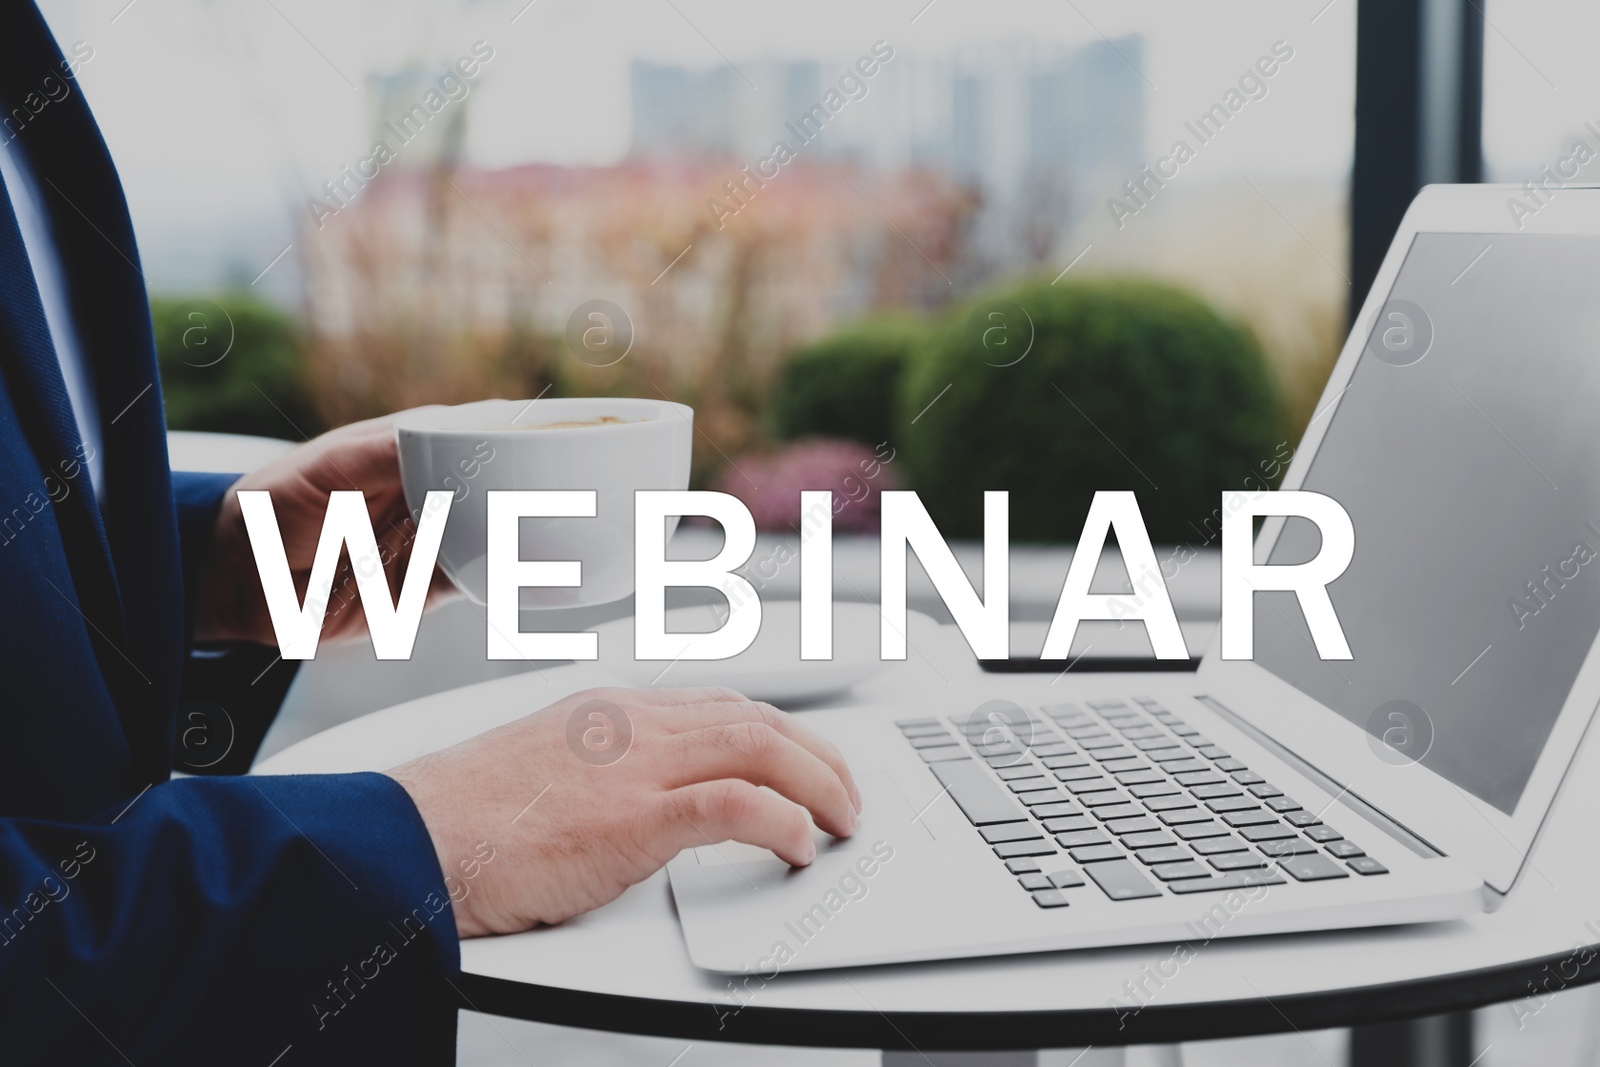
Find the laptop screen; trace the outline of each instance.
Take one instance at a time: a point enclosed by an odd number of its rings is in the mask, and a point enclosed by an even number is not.
[[[1415,760],[1509,816],[1519,800],[1600,626],[1600,298],[1600,235],[1420,233],[1414,241],[1337,407],[1301,487],[1336,498],[1350,514],[1356,535],[1353,561],[1329,589],[1354,659],[1321,662],[1293,594],[1258,594],[1255,615],[1255,662],[1389,745],[1373,744],[1380,757]],[[1316,553],[1321,537],[1309,521],[1289,519],[1269,556],[1272,564],[1300,563]]]

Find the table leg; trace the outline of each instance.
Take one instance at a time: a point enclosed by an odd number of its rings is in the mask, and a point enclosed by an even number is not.
[[[1473,1015],[1469,1011],[1351,1028],[1349,1067],[1469,1067],[1477,1053],[1473,1048]]]

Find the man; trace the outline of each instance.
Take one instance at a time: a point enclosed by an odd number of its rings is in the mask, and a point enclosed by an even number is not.
[[[572,698],[481,737],[383,774],[171,780],[178,694],[187,649],[196,643],[273,640],[230,478],[169,475],[146,295],[127,211],[111,163],[65,60],[31,1],[0,6],[0,438],[0,1008],[0,1046],[8,1063],[448,1063],[453,1060],[458,937],[507,932],[561,920],[610,900],[686,846],[731,838],[767,847],[796,865],[814,858],[810,822],[835,835],[852,831],[860,797],[836,751],[775,710],[724,691],[604,692],[634,723],[628,758],[601,768],[575,758],[565,742],[567,718],[595,693]],[[360,486],[379,530],[405,519],[392,431],[383,419],[334,431],[236,484],[272,491],[290,559],[304,581],[330,489]],[[329,627],[359,634],[360,613],[345,611]]]

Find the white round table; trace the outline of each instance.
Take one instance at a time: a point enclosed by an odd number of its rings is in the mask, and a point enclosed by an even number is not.
[[[1600,809],[1600,745],[1589,731],[1521,878],[1490,910],[1465,920],[1382,929],[1211,941],[1171,974],[1172,945],[1081,951],[833,971],[784,973],[752,994],[691,964],[676,920],[665,873],[656,874],[600,909],[559,926],[461,944],[463,1006],[484,1012],[580,1027],[700,1040],[897,1050],[992,1050],[1147,1044],[1367,1024],[1448,1013],[1571,987],[1600,979],[1600,873],[1594,821]],[[611,681],[599,665],[570,665],[478,684],[382,710],[307,739],[260,764],[254,774],[381,770],[537,709],[569,693]],[[999,695],[1023,703],[1071,699],[1083,677],[983,673],[955,629],[913,619],[910,658],[857,687],[851,702],[927,700],[931,710],[950,712]],[[1125,681],[1128,693],[1139,689],[1137,676],[1097,674],[1096,688]],[[1127,986],[1141,981],[1150,992],[1135,1002]]]

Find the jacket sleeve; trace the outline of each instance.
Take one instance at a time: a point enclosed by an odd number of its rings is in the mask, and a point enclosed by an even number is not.
[[[298,661],[283,661],[275,647],[244,642],[234,642],[197,649],[193,641],[194,597],[212,550],[214,524],[221,502],[241,475],[173,471],[172,478],[183,574],[185,656],[173,760],[179,771],[209,776],[247,773],[300,667]]]
[[[174,471],[171,475],[176,511],[185,594],[185,630],[186,640],[193,632],[193,591],[198,587],[199,577],[212,551],[213,527],[222,501],[226,493],[242,475]]]
[[[15,818],[0,821],[0,1023],[9,1059],[22,1063],[273,1063],[291,1047],[283,1065],[334,1063],[453,1064],[459,951],[448,884],[460,900],[472,885],[459,874],[446,883],[425,827],[404,789],[384,775],[367,774],[181,779],[159,785],[93,823],[75,824]]]

